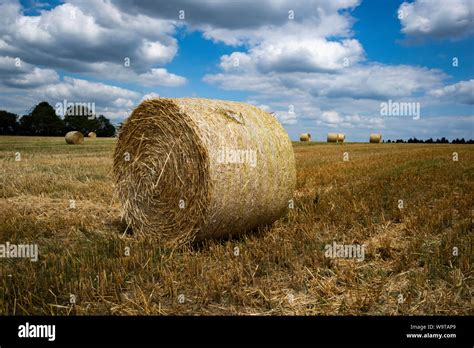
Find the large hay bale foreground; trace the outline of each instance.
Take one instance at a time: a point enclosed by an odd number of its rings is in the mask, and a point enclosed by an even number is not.
[[[309,133],[302,133],[300,136],[300,141],[304,142],[311,141],[311,134]]]
[[[327,142],[337,142],[338,140],[338,134],[336,133],[328,133],[327,138]]]
[[[88,135],[89,138],[94,138],[94,140],[97,136],[98,135],[94,132],[89,132]]]
[[[345,140],[345,134],[341,133],[338,133],[337,136],[337,142],[343,143]]]
[[[67,144],[82,144],[84,141],[84,137],[82,133],[78,131],[69,131],[65,136],[65,140]]]
[[[113,171],[118,195],[123,207],[125,220],[136,231],[146,234],[152,234],[164,241],[181,242],[241,233],[273,222],[284,214],[292,197],[296,179],[294,155],[290,139],[275,117],[253,106],[237,102],[188,98],[156,99],[143,101],[124,123],[119,134],[114,157]]]
[[[382,138],[382,135],[380,134],[375,133],[371,133],[370,136],[370,140],[369,138],[370,143],[380,143]]]

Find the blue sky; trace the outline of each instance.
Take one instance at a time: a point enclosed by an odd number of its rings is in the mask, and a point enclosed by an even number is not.
[[[60,2],[0,0],[0,11],[4,19],[0,26],[0,108],[22,114],[44,99],[53,105],[63,101],[96,103],[96,110],[118,123],[145,97],[200,97],[234,100],[251,103],[276,114],[293,139],[303,132],[310,132],[315,140],[323,140],[329,131],[345,132],[349,141],[366,141],[369,132],[381,132],[385,138],[473,137],[474,73],[474,33],[472,0],[391,1],[357,0],[258,1],[243,0],[228,2],[210,0],[158,2],[122,0],[75,0]],[[381,104],[390,101],[401,104],[413,103],[420,106],[420,118],[381,115]],[[455,56],[459,65],[452,66]]]
[[[472,47],[474,43],[473,39],[459,40],[442,40],[431,38],[423,44],[412,44],[404,42],[405,36],[401,31],[400,21],[397,17],[397,11],[402,1],[388,1],[367,0],[354,10],[353,15],[358,19],[353,28],[357,37],[364,47],[369,59],[378,61],[388,64],[404,64],[417,65],[441,69],[453,76],[453,82],[474,75],[474,64],[462,64],[454,69],[451,64],[451,58],[455,51],[462,61],[471,63],[474,59],[474,51]]]
[[[177,56],[166,66],[170,71],[185,72],[188,83],[178,89],[174,88],[158,89],[149,88],[144,92],[158,92],[161,96],[180,97],[184,96],[210,98],[237,100],[245,100],[249,94],[242,91],[225,91],[203,81],[204,75],[215,73],[219,71],[218,67],[221,55],[230,54],[235,51],[235,47],[230,46],[220,43],[215,43],[204,38],[201,32],[197,31],[189,33],[183,30],[177,35],[179,50]]]

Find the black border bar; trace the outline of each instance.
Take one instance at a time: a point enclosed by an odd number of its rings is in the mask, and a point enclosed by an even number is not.
[[[365,316],[353,317],[331,316],[295,316],[291,317],[231,316],[190,317],[182,316],[72,316],[68,317],[26,316],[2,316],[0,320],[0,347],[5,347],[31,344],[36,346],[81,344],[120,345],[167,344],[204,345],[215,344],[223,345],[232,344],[272,344],[299,345],[303,344],[318,345],[379,345],[383,344],[394,345],[405,344],[417,346],[472,346],[474,339],[473,333],[474,329],[472,316]],[[19,326],[27,323],[35,325],[55,325],[55,339],[52,343],[46,338],[18,338]],[[456,338],[408,338],[407,334],[413,333],[430,334],[455,334]]]

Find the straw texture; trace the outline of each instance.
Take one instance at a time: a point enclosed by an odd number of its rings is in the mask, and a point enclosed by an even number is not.
[[[305,142],[310,141],[311,139],[311,134],[309,133],[302,133],[300,136],[300,141]]]
[[[370,143],[380,143],[382,138],[382,135],[381,134],[371,133],[370,136],[370,140],[369,138]]]
[[[328,133],[327,138],[327,142],[337,142],[338,140],[338,134],[336,133]]]
[[[69,131],[65,136],[65,140],[67,144],[82,144],[84,141],[84,137],[82,133],[78,131]]]
[[[291,142],[287,134],[275,117],[253,106],[237,102],[191,98],[164,99],[164,98],[143,101],[125,122],[120,131],[114,157],[113,171],[118,195],[123,207],[125,219],[134,231],[153,235],[166,242],[181,242],[238,234],[275,221],[285,213],[292,197],[296,178],[294,156]]]

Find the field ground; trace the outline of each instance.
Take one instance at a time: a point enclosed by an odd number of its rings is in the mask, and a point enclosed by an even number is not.
[[[262,228],[256,233],[228,240],[211,240],[202,245],[186,246],[175,250],[160,248],[152,239],[128,234],[120,218],[120,205],[114,196],[111,169],[115,139],[86,140],[82,146],[65,145],[63,138],[0,137],[0,243],[39,244],[39,262],[22,259],[0,259],[0,314],[60,314],[261,314],[265,315],[416,314],[473,314],[472,238],[474,187],[474,145],[394,144],[294,145],[297,164],[297,186],[294,209],[271,227]],[[366,245],[364,260],[325,258],[325,244],[340,243]],[[349,155],[349,161],[343,161],[344,151]],[[453,152],[458,153],[458,161],[453,161]]]

